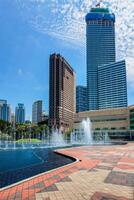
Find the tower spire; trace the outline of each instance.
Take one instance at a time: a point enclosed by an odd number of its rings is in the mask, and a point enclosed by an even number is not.
[[[96,4],[97,9],[99,7],[100,9],[100,3],[102,2],[100,2]]]
[[[100,8],[102,6],[103,0],[98,0],[100,1],[96,2],[96,8]]]

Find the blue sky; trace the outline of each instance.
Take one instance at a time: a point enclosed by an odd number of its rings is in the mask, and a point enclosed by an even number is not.
[[[28,120],[31,116],[31,109],[33,101],[40,99],[44,100],[44,109],[48,112],[49,76],[49,55],[54,52],[62,54],[76,71],[77,75],[77,84],[86,84],[86,73],[85,25],[84,16],[89,10],[94,1],[92,2],[88,0],[65,0],[1,0],[0,3],[0,76],[0,99],[7,99],[12,106],[13,111],[18,102],[25,103]],[[128,97],[128,104],[134,104],[134,27],[134,16],[133,12],[134,8],[134,0],[125,1],[121,0],[120,1],[111,0],[110,3],[108,1],[104,1],[103,6],[109,6],[112,11],[116,14],[116,31],[117,53],[117,59],[121,59],[125,58],[127,61]]]

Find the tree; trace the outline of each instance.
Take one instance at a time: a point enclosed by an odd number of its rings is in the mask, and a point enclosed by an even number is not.
[[[0,128],[1,132],[4,132],[10,124],[10,123],[3,120],[0,120]]]

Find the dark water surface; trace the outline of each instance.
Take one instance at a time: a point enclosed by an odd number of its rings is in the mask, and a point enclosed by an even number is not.
[[[43,172],[71,163],[75,160],[55,153],[52,151],[55,149],[48,148],[40,149],[36,148],[38,149],[26,149],[6,150],[0,150],[0,188],[4,187],[17,182],[33,176]]]

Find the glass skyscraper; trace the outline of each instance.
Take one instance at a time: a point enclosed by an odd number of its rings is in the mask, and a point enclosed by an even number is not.
[[[25,109],[24,104],[20,103],[19,103],[15,110],[15,122],[20,124],[25,123]]]
[[[42,121],[42,100],[37,100],[39,101],[34,102],[32,108],[32,122],[36,124]]]
[[[76,110],[77,114],[79,112],[87,111],[88,110],[87,105],[87,87],[83,86],[77,86],[76,89]]]
[[[115,16],[114,14],[109,12],[110,11],[106,8],[92,8],[88,14],[86,16],[86,21],[87,27],[86,31],[87,53],[87,87],[88,105],[88,109],[91,110],[95,110],[99,109],[98,85],[98,66],[105,64],[109,64],[110,63],[115,62],[116,57],[115,52]]]
[[[0,100],[0,119],[8,122],[11,122],[11,109],[9,104],[7,104],[7,100]]]
[[[105,65],[102,65],[98,67],[98,87],[99,105],[99,109],[111,108],[126,107],[127,107],[127,92],[126,73],[126,67],[125,60],[124,60]]]

